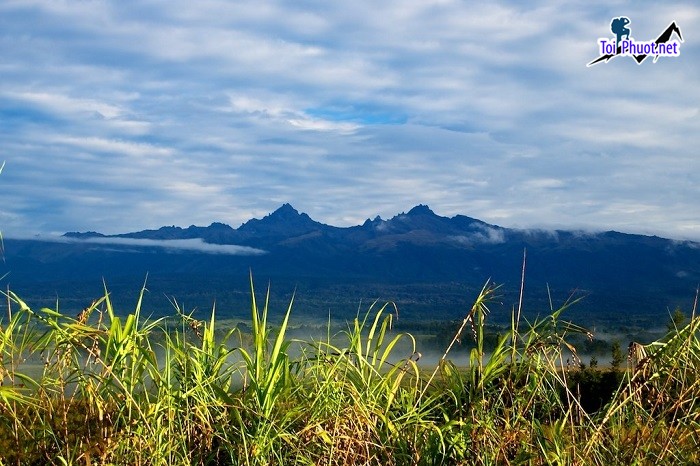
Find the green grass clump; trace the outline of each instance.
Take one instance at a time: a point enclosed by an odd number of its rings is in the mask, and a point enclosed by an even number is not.
[[[515,311],[510,327],[486,353],[484,325],[498,288],[486,282],[440,361],[427,371],[416,363],[420,357],[414,336],[391,331],[397,311],[393,304],[373,304],[341,333],[320,338],[300,341],[287,338],[292,301],[276,326],[269,321],[269,292],[258,301],[251,277],[251,333],[217,328],[214,309],[207,321],[199,321],[174,303],[174,317],[152,320],[142,316],[144,286],[132,313],[116,313],[107,292],[74,318],[54,309],[32,310],[17,294],[7,291],[7,313],[0,321],[0,465],[54,464],[217,465],[309,464],[339,465],[362,464],[643,464],[700,463],[700,346],[697,317],[656,344],[632,346],[628,371],[580,369],[572,339],[588,331],[560,318],[571,302],[530,323]],[[448,358],[455,342],[466,337],[475,340],[468,367],[456,367]]]

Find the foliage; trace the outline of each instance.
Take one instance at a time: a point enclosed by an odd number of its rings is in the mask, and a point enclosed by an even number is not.
[[[671,332],[675,331],[684,326],[686,320],[686,316],[680,308],[676,308],[670,316],[669,322],[667,324],[667,331]]]
[[[610,464],[697,463],[700,459],[697,434],[700,423],[700,342],[697,337],[700,323],[693,313],[686,326],[673,329],[666,338],[648,345],[631,345],[630,370],[582,368],[573,341],[591,336],[587,330],[561,318],[573,300],[543,317],[529,321],[514,311],[510,327],[495,339],[486,331],[490,305],[497,297],[498,287],[486,282],[437,365],[430,370],[420,367],[415,337],[393,330],[398,311],[394,305],[374,303],[339,333],[331,334],[331,323],[324,338],[296,340],[288,338],[292,301],[278,323],[269,321],[269,288],[260,307],[251,278],[251,323],[225,330],[217,321],[214,308],[206,321],[197,320],[173,300],[174,316],[153,320],[143,316],[145,284],[132,311],[124,315],[115,311],[108,291],[74,318],[64,314],[57,307],[33,310],[13,292],[7,291],[7,313],[0,321],[0,464],[137,464],[141,465],[312,464]],[[458,367],[448,359],[460,340],[473,339],[468,367]]]
[[[620,367],[623,361],[623,357],[621,349],[620,342],[616,340],[612,342],[611,355],[611,366],[613,370],[617,371]]]

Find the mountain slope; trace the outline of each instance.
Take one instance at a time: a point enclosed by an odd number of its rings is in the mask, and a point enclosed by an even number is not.
[[[563,302],[575,288],[588,295],[581,306],[591,312],[610,313],[623,311],[663,313],[678,304],[688,308],[700,279],[700,244],[615,232],[595,233],[521,230],[498,227],[466,216],[441,217],[422,204],[386,220],[378,217],[353,227],[342,228],[321,224],[286,204],[262,219],[252,219],[236,229],[219,222],[206,227],[167,227],[109,236],[96,233],[66,233],[64,242],[6,240],[4,270],[10,273],[5,281],[34,291],[49,283],[56,293],[85,288],[85,280],[98,282],[102,276],[109,283],[139,283],[148,273],[150,290],[160,290],[164,295],[206,296],[221,302],[222,296],[245,295],[248,271],[286,286],[325,296],[330,290],[351,289],[356,283],[361,290],[395,289],[386,299],[401,297],[409,308],[427,310],[440,305],[439,313],[458,314],[444,299],[455,290],[477,288],[488,278],[502,284],[506,306],[517,300],[523,254],[527,250],[527,292],[536,295],[539,303],[548,307],[549,294]],[[233,245],[251,247],[266,254],[256,254]],[[342,299],[354,301],[371,296],[346,296]],[[318,305],[327,310],[320,296]]]

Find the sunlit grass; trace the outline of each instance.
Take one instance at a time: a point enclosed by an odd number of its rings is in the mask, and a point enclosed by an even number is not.
[[[322,339],[292,340],[286,336],[294,314],[292,300],[274,326],[269,319],[269,291],[258,300],[251,277],[251,333],[219,329],[214,308],[206,321],[197,320],[173,300],[173,316],[155,321],[144,316],[144,286],[131,313],[114,310],[108,291],[74,318],[58,308],[33,310],[12,291],[5,292],[6,308],[0,323],[0,464],[131,464],[150,465],[261,464],[621,464],[697,463],[700,459],[700,359],[699,322],[693,313],[689,323],[657,343],[633,346],[628,372],[582,371],[576,363],[576,349],[569,341],[589,331],[561,318],[573,301],[530,323],[521,308],[514,310],[510,329],[502,334],[494,347],[485,352],[485,321],[499,288],[487,281],[452,340],[473,339],[469,366],[460,368],[450,362],[451,344],[437,364],[429,369],[418,367],[419,349],[413,336],[390,331],[397,312],[395,305],[373,303],[339,333],[328,332]],[[612,399],[592,411],[582,394],[603,380],[614,384]]]

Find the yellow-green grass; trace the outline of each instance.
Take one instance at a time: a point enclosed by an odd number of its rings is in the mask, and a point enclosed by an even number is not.
[[[588,331],[561,318],[570,302],[543,318],[528,322],[522,309],[514,310],[511,326],[487,354],[484,345],[488,306],[499,290],[488,281],[475,299],[454,339],[474,339],[468,366],[459,368],[451,362],[452,344],[433,368],[418,367],[416,340],[410,335],[390,331],[396,311],[394,305],[374,303],[342,331],[314,339],[292,340],[287,335],[293,316],[293,301],[284,311],[282,321],[274,326],[269,320],[268,295],[256,296],[251,277],[251,334],[243,334],[229,323],[220,328],[214,308],[206,321],[197,320],[174,304],[173,317],[154,320],[143,317],[143,291],[132,313],[116,312],[107,292],[74,318],[53,309],[32,310],[15,293],[7,292],[7,309],[0,323],[0,464],[138,464],[142,465],[269,464],[646,464],[699,462],[700,345],[696,318],[658,342],[634,346],[628,370],[617,372],[608,402],[591,410],[583,389],[613,370],[583,372],[564,363],[577,353],[569,340]]]

